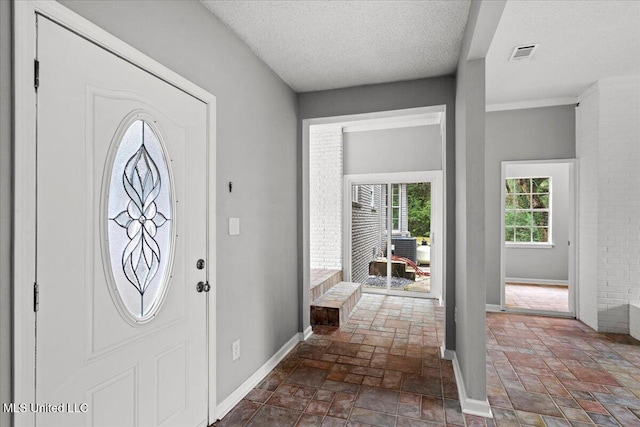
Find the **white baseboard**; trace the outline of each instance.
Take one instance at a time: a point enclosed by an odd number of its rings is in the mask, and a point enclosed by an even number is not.
[[[503,311],[501,305],[497,304],[486,304],[486,312],[501,312]]]
[[[564,286],[568,286],[568,280],[558,280],[542,279],[520,278],[505,278],[505,282],[521,283],[526,284],[536,284],[550,286],[548,285]]]
[[[299,338],[299,341],[306,341],[312,334],[312,327],[310,324],[303,332],[299,332],[298,334]]]
[[[455,351],[451,350],[445,348],[444,343],[440,348],[441,358],[445,360],[453,360],[453,359],[455,356]]]
[[[453,360],[453,365],[459,399],[462,411],[462,412],[466,414],[479,416],[487,418],[493,418],[492,412],[488,400],[481,401],[467,397],[464,382],[455,352],[454,351]]]
[[[216,418],[221,419],[227,414],[256,386],[269,374],[300,341],[300,333],[297,333],[286,343],[262,366],[223,401],[216,406]]]

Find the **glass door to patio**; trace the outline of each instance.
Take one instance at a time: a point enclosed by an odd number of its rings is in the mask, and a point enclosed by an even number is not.
[[[431,182],[398,183],[380,184],[352,184],[350,188],[351,192],[351,216],[350,220],[351,236],[350,254],[351,266],[350,270],[352,282],[362,283],[365,292],[423,296],[430,296],[433,290],[431,286],[432,188]]]

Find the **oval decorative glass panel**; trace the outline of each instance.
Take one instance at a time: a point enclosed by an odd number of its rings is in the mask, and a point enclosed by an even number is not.
[[[107,238],[110,269],[114,280],[113,289],[121,307],[136,322],[142,322],[154,316],[161,305],[167,285],[173,257],[173,222],[174,216],[172,186],[170,168],[164,148],[157,135],[148,123],[142,120],[135,120],[125,131],[115,150],[107,192]]]

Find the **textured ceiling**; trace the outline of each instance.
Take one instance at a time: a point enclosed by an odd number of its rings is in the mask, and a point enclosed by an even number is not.
[[[374,1],[225,1],[201,0],[207,8],[232,30],[270,67],[297,92],[320,90],[446,75],[455,73],[470,4],[470,0]]]
[[[608,77],[630,75],[640,75],[640,1],[517,1],[511,0],[507,3],[486,59],[486,80],[487,104],[494,104],[540,100],[556,98],[575,98],[596,81]],[[533,57],[528,60],[507,61],[516,45],[540,43]]]

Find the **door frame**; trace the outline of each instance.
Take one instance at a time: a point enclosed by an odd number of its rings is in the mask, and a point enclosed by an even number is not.
[[[35,386],[36,316],[34,309],[34,292],[36,265],[36,136],[37,99],[34,87],[34,61],[37,56],[37,40],[36,15],[42,15],[130,63],[148,72],[203,102],[207,108],[207,183],[208,187],[207,224],[207,241],[208,261],[207,278],[213,287],[207,295],[208,383],[208,424],[216,421],[216,282],[216,173],[210,169],[216,165],[216,100],[215,96],[181,76],[57,2],[42,0],[24,0],[14,2],[14,154],[14,234],[13,243],[14,247],[13,314],[13,353],[12,372],[13,376],[12,393],[13,402],[24,403],[36,402]],[[35,414],[29,411],[14,413],[15,426],[35,425]]]
[[[431,247],[435,256],[435,263],[431,262],[431,291],[427,293],[405,291],[381,290],[375,290],[367,289],[366,292],[390,295],[406,296],[428,298],[437,298],[441,303],[443,292],[443,272],[444,268],[443,257],[443,238],[444,200],[443,175],[443,170],[425,171],[390,173],[356,174],[344,175],[343,180],[343,272],[345,280],[351,281],[352,243],[352,214],[351,191],[352,185],[379,185],[431,182],[431,222],[432,236],[436,236]],[[387,217],[390,221],[390,206],[388,207]],[[392,236],[388,235],[386,240],[390,241]]]
[[[504,161],[501,164],[501,205],[500,209],[501,221],[500,277],[501,311],[520,312],[561,317],[579,318],[578,308],[579,294],[577,283],[577,253],[579,245],[578,238],[578,213],[577,209],[578,203],[578,159],[554,159],[550,160]],[[510,309],[506,307],[505,292],[506,283],[505,242],[505,189],[503,184],[507,176],[506,170],[508,165],[528,165],[540,164],[563,164],[568,166],[569,182],[569,218],[568,235],[569,239],[568,260],[568,296],[569,312],[559,312],[539,310]]]

